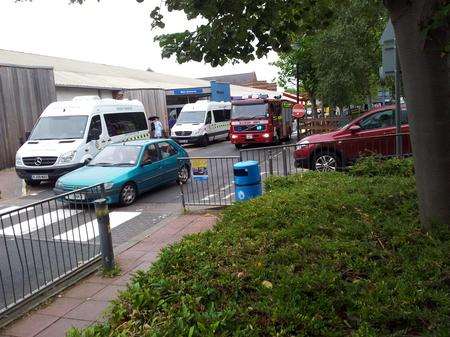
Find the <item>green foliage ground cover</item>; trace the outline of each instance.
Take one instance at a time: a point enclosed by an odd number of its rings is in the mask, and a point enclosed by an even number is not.
[[[128,288],[112,306],[107,322],[81,331],[71,330],[70,336],[329,336],[448,336],[450,309],[449,226],[442,226],[433,233],[420,232],[414,179],[411,174],[374,175],[368,163],[369,169],[357,168],[349,173],[311,173],[271,179],[267,184],[268,193],[253,201],[237,204],[224,211],[222,218],[212,231],[190,236],[166,250],[148,272],[138,272]],[[391,161],[379,165],[395,166]]]

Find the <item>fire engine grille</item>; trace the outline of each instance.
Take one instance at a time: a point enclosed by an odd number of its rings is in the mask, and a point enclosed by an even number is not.
[[[21,159],[23,160],[23,163],[27,166],[51,166],[55,164],[58,157],[25,157]]]
[[[259,125],[242,125],[234,126],[234,130],[237,132],[254,131],[263,131],[265,130],[265,126],[261,124],[257,124]]]

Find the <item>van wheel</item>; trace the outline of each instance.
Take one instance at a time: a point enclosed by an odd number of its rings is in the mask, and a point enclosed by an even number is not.
[[[336,155],[336,153],[325,151],[321,152],[319,152],[314,156],[312,165],[312,169],[321,172],[328,172],[337,171],[341,166],[340,158]]]
[[[185,165],[179,169],[178,174],[177,183],[180,184],[186,184],[190,177],[190,173],[188,167]]]
[[[120,192],[119,199],[120,204],[123,206],[128,206],[132,204],[136,200],[137,194],[137,189],[135,184],[130,182],[131,183],[126,183],[122,188]]]
[[[26,185],[31,186],[39,186],[41,184],[41,180],[33,180],[25,179],[25,181]]]
[[[205,147],[209,145],[209,139],[208,135],[205,134],[202,139],[201,142],[201,146],[204,146]]]

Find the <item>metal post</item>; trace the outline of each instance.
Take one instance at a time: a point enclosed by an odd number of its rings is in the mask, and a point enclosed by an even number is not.
[[[269,175],[272,176],[273,174],[273,163],[272,150],[270,149],[268,150],[269,162]]]
[[[185,194],[184,196],[183,184],[180,182],[179,184],[181,193],[182,205],[184,211],[186,211]]]
[[[300,98],[300,81],[299,76],[300,78],[299,71],[299,64],[297,61],[296,66],[296,103],[299,104]],[[297,134],[297,140],[300,140],[300,129],[299,124],[300,120],[301,119],[297,118],[297,124],[296,128]]]
[[[395,50],[396,55],[395,62],[395,84],[396,108],[395,112],[396,134],[396,155],[401,157],[402,153],[402,136],[400,135],[401,131],[401,104],[400,100],[401,94],[401,73],[397,45],[396,46]]]
[[[100,243],[101,254],[102,256],[103,268],[106,270],[110,270],[114,268],[115,264],[111,233],[109,212],[107,203],[106,199],[102,198],[95,201],[95,211],[99,229]]]
[[[287,176],[288,174],[287,162],[286,149],[284,146],[282,149],[283,171],[284,176]]]

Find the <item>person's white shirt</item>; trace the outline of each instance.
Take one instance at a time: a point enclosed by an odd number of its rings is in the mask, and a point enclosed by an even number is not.
[[[154,134],[155,138],[162,138],[163,127],[162,123],[158,120],[155,120],[154,123],[155,128],[155,132]]]

